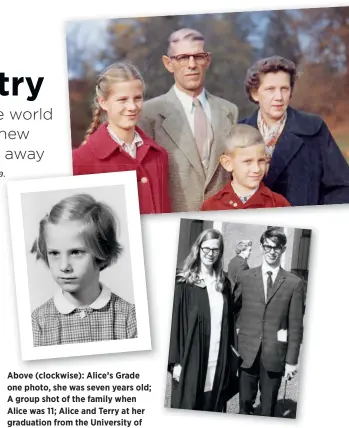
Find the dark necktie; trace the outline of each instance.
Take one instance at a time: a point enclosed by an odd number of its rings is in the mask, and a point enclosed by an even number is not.
[[[268,276],[267,281],[267,302],[269,299],[271,294],[272,286],[273,288],[272,272],[270,271],[268,271],[266,272]]]

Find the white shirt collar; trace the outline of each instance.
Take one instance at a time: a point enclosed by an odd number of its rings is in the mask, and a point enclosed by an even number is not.
[[[68,301],[64,295],[62,290],[59,290],[54,296],[54,303],[58,311],[62,314],[66,315],[72,312],[79,307]],[[89,307],[89,308],[97,310],[102,308],[107,305],[110,300],[111,296],[111,290],[103,284],[99,284],[102,286],[101,292],[97,298]]]
[[[189,95],[178,89],[176,85],[174,85],[174,90],[186,113],[191,114],[193,111],[193,97]],[[197,97],[198,99],[201,103],[204,108],[205,103],[207,102],[205,89],[203,88],[201,92]]]
[[[280,265],[274,268],[269,265],[264,261],[263,260],[262,267],[262,272],[263,276],[266,276],[268,271],[270,271],[272,272],[272,276],[273,280],[274,281],[280,269]]]
[[[109,125],[108,124],[107,129],[109,134],[114,140],[116,142],[121,146],[123,147],[128,144],[126,143],[118,137]],[[143,144],[143,141],[137,131],[134,132],[134,137],[132,142],[131,145],[135,145],[138,147]]]

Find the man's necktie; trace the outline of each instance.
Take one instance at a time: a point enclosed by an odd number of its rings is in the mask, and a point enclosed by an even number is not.
[[[268,276],[267,281],[267,301],[268,301],[271,294],[271,291],[273,286],[272,273],[271,271],[268,271],[266,272]]]
[[[199,154],[202,162],[205,168],[209,167],[208,166],[210,147],[213,137],[212,129],[209,123],[201,103],[197,98],[193,98],[193,103],[195,108],[194,115],[194,136]]]

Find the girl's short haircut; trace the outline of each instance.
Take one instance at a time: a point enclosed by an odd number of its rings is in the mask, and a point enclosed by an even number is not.
[[[265,144],[263,137],[259,131],[259,130],[250,125],[242,124],[238,124],[233,126],[228,137],[225,142],[225,149],[224,151],[226,155],[232,152],[237,148],[244,148],[260,144]]]
[[[116,235],[117,227],[114,213],[108,205],[97,201],[91,196],[87,194],[77,194],[63,199],[52,207],[51,211],[40,221],[38,238],[34,241],[31,252],[36,254],[36,260],[41,259],[49,266],[47,254],[46,237],[46,228],[48,224],[57,224],[63,221],[71,220],[80,221],[85,225],[82,234],[86,246],[94,257],[96,265],[100,271],[116,262],[122,251],[122,247],[118,241]]]

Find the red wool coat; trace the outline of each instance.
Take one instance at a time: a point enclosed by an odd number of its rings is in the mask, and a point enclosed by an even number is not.
[[[249,198],[245,204],[240,199],[236,194],[233,189],[230,181],[217,193],[210,198],[204,201],[200,209],[202,211],[225,210],[240,209],[259,208],[286,207],[291,205],[283,196],[272,191],[261,182],[257,191]]]
[[[168,156],[167,151],[158,145],[140,129],[136,126],[136,130],[143,140],[143,144],[137,148],[136,159],[133,158],[116,143],[109,134],[107,130],[107,123],[104,123],[92,134],[89,137],[86,144],[81,146],[73,151],[73,174],[78,175],[103,173],[135,170],[137,173],[137,180],[140,210],[140,214],[166,213],[171,212],[168,190]]]

